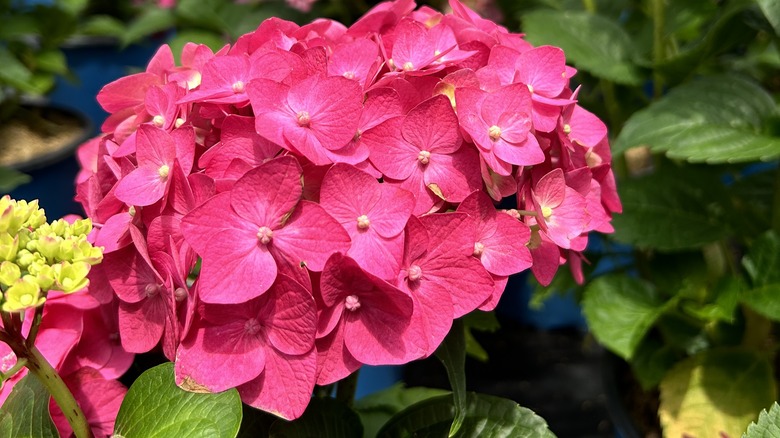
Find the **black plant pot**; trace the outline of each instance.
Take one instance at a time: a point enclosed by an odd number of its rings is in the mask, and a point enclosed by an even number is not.
[[[644,438],[660,436],[660,430],[652,430],[661,427],[656,424],[649,426],[651,420],[643,418],[650,415],[650,409],[653,415],[657,415],[657,407],[651,405],[637,408],[646,415],[636,414],[632,415],[633,410],[629,407],[628,403],[635,403],[637,393],[645,395],[645,399],[657,398],[657,394],[645,393],[633,376],[630,365],[623,359],[605,349],[602,354],[602,380],[606,397],[606,407],[615,429],[618,438]],[[648,424],[640,424],[633,415],[639,415]],[[631,393],[635,394],[633,399]]]
[[[38,199],[41,207],[45,209],[48,219],[56,219],[68,214],[83,214],[81,207],[74,199],[75,195],[75,179],[79,169],[75,153],[78,147],[92,136],[93,126],[89,119],[83,114],[72,109],[57,105],[41,104],[35,106],[43,105],[41,112],[44,116],[49,112],[58,112],[78,121],[80,128],[79,134],[71,141],[54,150],[41,154],[12,166],[15,169],[29,175],[32,180],[28,183],[20,186],[10,192],[11,198],[29,200]]]

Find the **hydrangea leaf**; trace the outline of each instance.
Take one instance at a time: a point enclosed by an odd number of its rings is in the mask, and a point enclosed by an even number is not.
[[[361,438],[363,434],[363,426],[356,412],[349,408],[346,404],[331,398],[313,398],[303,415],[293,422],[275,421],[271,427],[269,438],[288,438],[312,436],[327,438]]]
[[[547,44],[562,47],[568,59],[575,66],[596,76],[626,85],[638,85],[642,79],[642,75],[632,59],[636,50],[633,46],[631,37],[614,21],[603,16],[582,11],[569,11],[537,10],[522,16],[523,29],[527,34],[528,41],[535,45]],[[588,34],[588,38],[581,37]]]
[[[144,437],[148,438],[181,437],[200,437],[231,438],[237,435],[242,416],[242,408],[240,398],[235,388],[218,394],[197,393],[185,391],[175,385],[173,363],[166,363],[150,369],[142,374],[129,389],[117,416],[114,436],[125,438]]]
[[[777,298],[780,294],[780,283],[773,283],[744,292],[741,297],[741,301],[755,311],[774,321],[780,321],[780,303]]]
[[[758,415],[761,410],[771,405],[776,398],[776,390],[772,367],[766,356],[758,352],[740,349],[721,349],[706,351],[681,362],[668,373],[660,384],[660,398],[659,415],[665,436],[695,436],[700,437],[739,436]]]
[[[780,156],[780,138],[766,135],[764,131],[765,121],[776,113],[774,101],[766,91],[753,81],[737,75],[716,75],[697,80],[676,88],[660,100],[635,114],[628,120],[613,146],[613,153],[617,154],[636,146],[648,146],[652,151],[663,152],[671,158],[695,162],[705,162],[710,164],[747,162],[760,160],[767,161]]]
[[[462,319],[455,319],[449,333],[437,350],[435,354],[443,364],[446,370],[451,387],[453,391],[454,415],[449,432],[449,437],[455,436],[462,426],[466,415],[466,387],[465,364],[466,349],[465,332],[465,328]]]
[[[762,410],[760,414],[757,422],[754,422],[749,425],[746,433],[742,435],[745,438],[780,438],[780,406],[775,402],[769,411]]]
[[[780,237],[775,231],[769,231],[755,240],[748,253],[742,260],[742,264],[750,276],[754,286],[766,286],[775,283],[780,283]]]
[[[603,276],[594,280],[585,290],[582,305],[584,315],[592,332],[599,342],[615,353],[627,360],[632,358],[645,335],[665,309],[665,305],[652,285],[639,279],[620,274]]]
[[[122,36],[122,42],[125,46],[133,43],[145,37],[154,33],[169,30],[175,23],[175,17],[170,9],[160,8],[147,8],[134,20],[131,22]]]
[[[381,428],[393,416],[407,407],[432,397],[448,394],[448,391],[436,388],[416,387],[407,388],[401,382],[390,387],[357,400],[354,406],[359,415],[364,427],[364,438],[373,438]]]
[[[55,438],[59,435],[49,413],[49,394],[39,379],[31,374],[29,374],[17,382],[8,398],[0,408],[0,436],[27,438]]]
[[[725,188],[714,172],[697,171],[693,169],[682,172],[671,169],[641,178],[623,181],[619,190],[624,206],[624,214],[615,216],[613,223],[615,230],[614,236],[616,240],[643,248],[651,248],[661,251],[675,251],[698,248],[705,244],[717,241],[729,235],[731,230],[729,224],[731,220],[724,212],[728,202],[723,196]],[[724,190],[703,190],[707,187],[722,187]]]
[[[554,434],[549,430],[545,421],[530,410],[519,406],[516,402],[504,398],[469,392],[466,398],[466,414],[458,435],[460,437],[503,437],[510,436],[520,438],[554,438]],[[455,410],[451,394],[431,398],[415,404],[397,414],[381,429],[377,436],[381,438],[389,438],[403,436],[446,436],[454,418]]]
[[[776,34],[780,36],[780,3],[775,0],[758,0],[757,2],[763,13],[774,29]]]

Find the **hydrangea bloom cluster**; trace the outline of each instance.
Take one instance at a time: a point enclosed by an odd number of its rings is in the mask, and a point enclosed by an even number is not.
[[[453,0],[451,13],[443,14],[407,0],[380,3],[349,28],[324,18],[303,26],[273,18],[215,53],[204,45],[186,45],[176,66],[170,48],[162,46],[144,71],[106,85],[97,98],[109,113],[102,136],[82,146],[78,198],[98,229],[96,244],[105,247],[105,261],[91,273],[93,295],[103,302],[117,301],[121,343],[130,352],[145,352],[159,346],[175,364],[178,385],[194,391],[218,391],[236,387],[246,403],[288,419],[302,415],[315,385],[336,382],[364,365],[400,364],[431,355],[446,335],[455,317],[495,307],[510,275],[530,268],[541,283],[549,283],[559,266],[569,260],[576,278],[582,279],[581,264],[589,230],[609,232],[611,215],[619,210],[604,123],[580,106],[568,83],[575,73],[558,47],[534,46]],[[504,198],[515,198],[517,208],[501,211],[494,205]]]
[[[91,221],[80,219],[71,224],[61,219],[47,224],[44,210],[39,208],[37,200],[30,202],[12,200],[8,194],[0,198],[0,289],[2,289],[2,310],[8,312],[20,312],[43,304],[47,292],[52,289],[66,293],[71,293],[85,288],[88,284],[87,276],[91,267],[102,260],[102,250],[93,246],[86,238],[92,229]]]

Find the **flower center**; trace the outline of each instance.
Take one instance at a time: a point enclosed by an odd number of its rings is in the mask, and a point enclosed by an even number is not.
[[[157,115],[153,117],[152,122],[157,128],[161,128],[164,126],[165,122],[165,118],[161,115]]]
[[[489,129],[488,132],[489,136],[492,141],[497,141],[501,136],[501,132],[502,132],[500,127],[496,125],[492,125]]]
[[[151,298],[157,295],[160,291],[160,286],[156,284],[150,284],[152,283],[145,285],[144,291],[147,297],[147,298]]]
[[[408,270],[408,279],[411,281],[418,281],[422,276],[422,272],[421,268],[417,265],[412,265]]]
[[[184,288],[180,287],[174,290],[174,297],[175,301],[180,302],[184,301],[187,297],[188,295],[187,291]]]
[[[254,335],[258,333],[260,331],[261,327],[260,323],[256,320],[256,319],[252,318],[248,320],[246,320],[244,328],[246,333],[250,335]]]
[[[403,70],[406,71],[410,71],[414,70],[414,66],[412,62],[411,61],[407,61],[407,62],[403,64]]]
[[[165,179],[167,178],[170,172],[170,169],[168,165],[163,165],[158,169],[158,173],[160,177],[160,178]]]
[[[360,229],[366,229],[370,226],[370,222],[369,218],[365,215],[362,215],[357,218],[357,227]]]
[[[355,77],[355,73],[351,71],[348,71],[343,73],[343,77],[347,78],[348,79],[354,79]]]
[[[245,84],[241,81],[236,81],[232,86],[232,91],[235,93],[240,93],[244,92],[245,86]]]
[[[532,85],[531,84],[527,84],[527,87],[530,92],[530,93],[534,93],[534,89]]]
[[[31,294],[24,294],[20,296],[19,301],[22,306],[28,306],[32,304],[33,302],[33,295]]]
[[[177,128],[181,127],[185,122],[185,120],[184,119],[179,117],[175,121],[174,126]]]
[[[345,305],[346,309],[353,312],[357,310],[361,307],[361,304],[359,298],[355,295],[350,295],[346,297],[345,301]]]
[[[428,164],[431,156],[431,153],[428,151],[422,150],[424,151],[420,151],[417,158],[420,163],[425,165]]]
[[[301,111],[297,113],[296,117],[298,125],[304,127],[309,125],[311,121],[309,113],[306,111]]]
[[[481,257],[483,253],[485,248],[483,244],[480,242],[476,242],[474,245],[473,256],[477,257]]]
[[[563,128],[563,132],[566,134],[570,134],[571,132],[571,126],[568,124],[564,124]]]
[[[263,226],[259,228],[257,235],[258,240],[263,244],[266,245],[270,242],[273,236],[273,231],[269,228],[265,226]]]
[[[541,210],[542,214],[545,219],[549,218],[552,214],[553,212],[552,208],[545,206],[541,208]]]

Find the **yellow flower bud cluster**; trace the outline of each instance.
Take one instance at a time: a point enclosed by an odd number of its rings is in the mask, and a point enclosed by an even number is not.
[[[93,246],[86,239],[92,227],[90,219],[78,220],[72,224],[60,219],[47,224],[44,210],[38,207],[38,201],[16,201],[6,195],[0,199],[0,289],[2,293],[2,311],[15,312],[42,305],[45,300],[46,294],[49,290],[58,290],[68,294],[85,288],[88,284],[87,274],[92,266],[102,261],[102,248]]]

